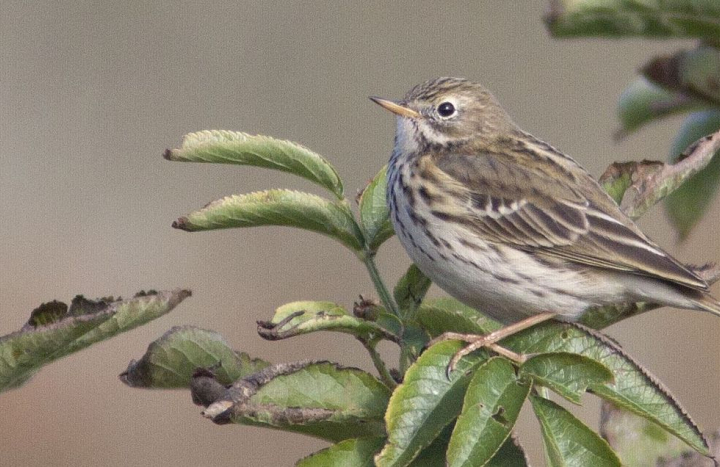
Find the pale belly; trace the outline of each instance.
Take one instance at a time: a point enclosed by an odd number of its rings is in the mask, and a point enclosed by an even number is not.
[[[417,201],[414,216],[410,215],[401,194],[397,200],[398,208],[397,213],[391,216],[399,239],[414,262],[432,281],[456,299],[488,316],[505,324],[516,322],[532,315],[547,311],[557,312],[562,319],[577,320],[588,307],[605,304],[609,296],[617,298],[623,294],[622,285],[619,281],[574,269],[552,267],[524,252],[505,245],[487,243],[462,226],[449,224],[432,216],[428,208]],[[426,221],[418,224],[418,216]]]

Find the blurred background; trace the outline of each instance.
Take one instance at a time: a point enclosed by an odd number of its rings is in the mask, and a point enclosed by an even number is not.
[[[204,419],[186,391],[152,391],[127,388],[116,376],[172,325],[191,324],[220,331],[234,347],[274,362],[313,358],[330,359],[373,371],[361,344],[344,335],[322,334],[269,343],[256,336],[255,320],[270,318],[275,307],[299,299],[333,300],[350,307],[359,294],[374,290],[361,263],[335,242],[311,233],[279,227],[190,234],[171,229],[171,221],[221,196],[274,187],[320,191],[295,177],[260,169],[164,162],[163,149],[178,146],[184,133],[205,129],[243,130],[299,142],[327,157],[339,170],[351,198],[389,158],[394,130],[393,118],[366,98],[370,95],[400,98],[411,86],[432,77],[453,74],[486,83],[523,128],[572,155],[598,177],[612,160],[665,159],[681,119],[658,122],[621,142],[614,142],[617,97],[648,58],[695,42],[634,40],[557,40],[549,37],[541,20],[547,2],[442,2],[380,1],[114,2],[84,1],[66,2],[1,0],[0,5],[0,270],[0,336],[20,328],[36,305],[54,299],[69,301],[75,294],[129,296],[142,289],[192,288],[193,296],[164,318],[46,367],[23,388],[0,395],[0,444],[6,465],[287,465],[327,444],[319,440],[252,427],[216,426]],[[698,313],[663,309],[620,323],[607,332],[666,384],[705,431],[720,428],[720,406],[716,400],[720,384],[720,320]],[[646,214],[641,226],[655,240],[684,261],[696,263],[720,259],[716,228],[720,213],[718,203],[685,243],[679,244],[659,207]],[[378,263],[387,280],[394,283],[410,263],[396,239],[382,247]],[[539,429],[531,414],[524,413],[519,436],[537,466],[542,464]],[[592,427],[597,427],[598,402],[590,396],[578,412]]]

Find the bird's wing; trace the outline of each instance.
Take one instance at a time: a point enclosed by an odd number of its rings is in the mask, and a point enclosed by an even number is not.
[[[460,195],[464,204],[443,212],[442,203],[438,203],[433,213],[452,221],[460,222],[488,241],[515,245],[521,249],[543,255],[564,259],[575,263],[645,275],[700,290],[708,289],[706,282],[649,240],[586,173],[582,173],[598,191],[597,196],[583,195],[580,189],[562,181],[569,175],[563,173],[551,174],[540,167],[530,168],[514,163],[510,164],[499,156],[490,153],[480,155],[452,154],[434,158],[433,164],[439,169],[439,176]]]

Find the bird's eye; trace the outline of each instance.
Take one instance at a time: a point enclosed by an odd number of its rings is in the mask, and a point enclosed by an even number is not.
[[[454,106],[451,102],[443,102],[437,107],[437,111],[440,116],[444,118],[448,118],[452,116],[457,112]]]

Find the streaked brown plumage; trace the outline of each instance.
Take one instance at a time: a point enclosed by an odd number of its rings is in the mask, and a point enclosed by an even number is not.
[[[640,301],[706,311],[720,315],[720,304],[708,294],[708,283],[648,239],[586,171],[571,158],[518,128],[491,94],[479,84],[456,78],[439,78],[415,87],[400,102],[372,99],[398,116],[395,146],[388,170],[388,201],[395,230],[405,249],[423,272],[455,298],[508,325],[542,313],[552,313],[565,320],[576,320],[592,306]]]

